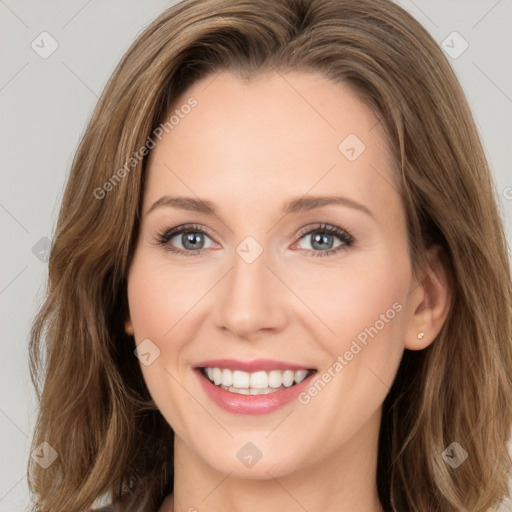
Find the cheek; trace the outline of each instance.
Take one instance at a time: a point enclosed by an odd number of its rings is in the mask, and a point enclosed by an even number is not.
[[[323,311],[330,316],[325,318],[326,323],[335,331],[335,335],[322,339],[323,348],[329,355],[318,378],[329,382],[325,387],[318,385],[322,396],[313,407],[319,407],[315,414],[322,415],[322,403],[343,403],[344,415],[326,412],[333,415],[332,421],[343,431],[349,431],[355,426],[349,422],[357,418],[362,422],[381,405],[393,381],[404,350],[404,333],[406,321],[406,310],[410,275],[408,257],[390,254],[371,265],[352,267],[338,284],[338,290],[330,295],[331,301],[325,301],[329,306]],[[331,286],[337,284],[331,280]]]
[[[169,276],[162,275],[161,270],[156,266],[150,264],[144,257],[134,258],[130,272],[128,282],[128,299],[131,320],[134,328],[136,343],[139,351],[145,351],[151,354],[149,362],[140,357],[141,369],[148,388],[154,400],[158,403],[159,389],[164,389],[170,385],[167,369],[174,371],[180,352],[180,343],[177,335],[180,318],[183,317],[186,300],[172,285],[172,281]]]
[[[130,314],[135,333],[135,339],[138,346],[150,339],[150,355],[159,354],[146,366],[141,358],[141,369],[149,391],[155,401],[166,417],[171,415],[175,418],[179,416],[179,412],[176,408],[176,398],[187,401],[187,397],[178,383],[185,382],[190,378],[185,360],[185,349],[188,341],[193,335],[198,304],[205,293],[205,276],[198,273],[185,272],[142,252],[136,254],[132,263],[128,279],[128,298]]]
[[[179,322],[191,307],[189,303],[193,298],[194,293],[180,282],[178,273],[174,270],[171,274],[168,267],[164,269],[154,262],[150,261],[142,255],[136,255],[131,267],[128,282],[128,294],[130,313],[135,332],[135,338],[139,347],[149,339],[153,345],[149,345],[152,359],[149,364],[144,364],[142,358],[140,365],[144,380],[151,396],[161,413],[172,426],[176,433],[186,435],[183,425],[187,425],[187,415],[184,411],[194,410],[195,405],[189,395],[185,393],[179,383],[185,382],[187,377],[178,363],[181,355],[184,343],[179,341],[186,338],[182,333],[185,322]]]
[[[170,265],[163,264],[142,255],[133,261],[128,281],[128,296],[131,320],[134,326],[137,340],[148,338],[163,341],[170,339],[174,330],[185,314],[197,304],[204,292],[204,282],[201,286],[199,277],[185,272],[180,272],[180,268],[174,268]]]
[[[322,391],[323,398],[317,403],[343,400],[347,412],[352,411],[347,417],[359,417],[361,404],[367,404],[369,413],[380,405],[393,381],[404,349],[404,333],[406,321],[406,311],[410,274],[407,254],[390,253],[374,259],[371,264],[351,265],[346,270],[330,273],[330,277],[315,282],[317,286],[309,288],[308,300],[312,310],[319,312],[322,322],[329,327],[330,333],[318,322],[314,330],[320,334],[316,338],[325,355],[318,379],[325,377],[327,392]],[[319,384],[318,389],[325,389]],[[325,293],[319,292],[320,287]]]
[[[406,263],[397,270],[396,261],[374,261],[369,264],[352,265],[338,269],[327,269],[322,273],[316,272],[313,279],[306,280],[302,277],[301,297],[317,318],[315,331],[323,330],[323,335],[318,338],[327,344],[328,352],[333,355],[349,349],[351,340],[358,339],[363,344],[374,338],[387,336],[391,331],[396,332],[401,325],[409,283]]]

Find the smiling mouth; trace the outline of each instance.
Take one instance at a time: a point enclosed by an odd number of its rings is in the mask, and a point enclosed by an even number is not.
[[[225,368],[211,367],[203,367],[199,369],[204,378],[216,386],[226,391],[237,394],[248,395],[260,395],[271,394],[294,386],[300,383],[316,371],[314,370],[303,369],[299,370],[279,370],[248,372],[241,370],[233,370]]]

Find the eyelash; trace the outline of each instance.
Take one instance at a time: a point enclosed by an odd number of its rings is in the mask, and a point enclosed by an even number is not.
[[[305,236],[318,232],[333,235],[340,239],[344,243],[335,248],[319,251],[303,249],[312,253],[314,257],[321,257],[335,254],[353,246],[356,240],[349,232],[339,227],[327,224],[319,224],[318,226],[299,232],[299,240]],[[202,249],[188,251],[175,248],[169,245],[169,241],[176,236],[187,232],[196,233],[200,233],[207,236],[212,239],[214,238],[205,229],[193,224],[188,224],[180,226],[168,230],[164,230],[157,235],[157,245],[162,246],[171,253],[188,257],[197,255]]]

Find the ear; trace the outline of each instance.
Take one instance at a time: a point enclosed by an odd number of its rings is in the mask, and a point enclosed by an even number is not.
[[[128,313],[128,315],[125,321],[125,331],[127,335],[132,336],[134,335],[134,330],[130,315]]]
[[[453,295],[452,279],[449,273],[445,254],[441,246],[435,245],[427,250],[428,269],[422,270],[419,281],[415,282],[415,287],[411,293],[411,308],[414,312],[408,322],[405,334],[405,348],[412,350],[422,350],[432,343],[441,330],[448,315]]]

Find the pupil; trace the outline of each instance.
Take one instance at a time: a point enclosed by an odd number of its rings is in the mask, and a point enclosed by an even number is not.
[[[329,238],[331,238],[331,235],[327,234],[322,234],[318,233],[313,235],[313,241],[312,245],[313,247],[321,250],[325,250],[326,248],[327,247],[321,245],[322,244],[326,244],[330,247],[333,243],[329,244]],[[320,245],[320,246],[315,247],[316,244]]]
[[[192,249],[197,249],[199,244],[200,246],[202,241],[202,236],[201,234],[193,233],[185,233],[187,234],[183,234],[183,245],[185,248]]]

